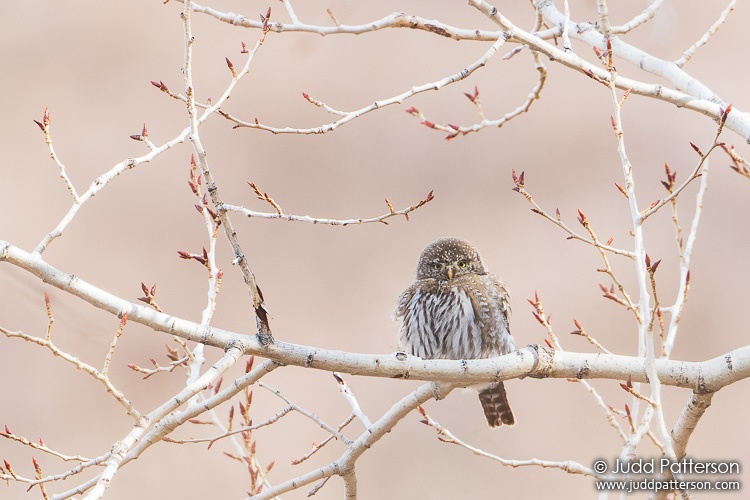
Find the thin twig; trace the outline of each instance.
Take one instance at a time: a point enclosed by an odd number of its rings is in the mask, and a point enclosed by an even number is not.
[[[335,439],[335,435],[329,435],[319,443],[313,442],[311,450],[304,455],[298,459],[292,460],[291,465],[297,465],[303,462],[308,459],[316,453],[321,449],[328,443],[334,439]],[[339,432],[344,428],[356,418],[354,414],[352,413],[336,428]]]
[[[589,343],[597,348],[603,352],[610,354],[612,353],[607,349],[600,343],[594,338],[589,335],[578,321],[574,319],[574,323],[577,328],[578,329],[569,333],[574,335],[578,335],[584,337]]]
[[[623,442],[626,442],[626,437],[620,425],[615,418],[611,406],[607,405],[596,389],[587,381],[577,377],[567,379],[573,382],[580,383],[591,395],[600,409],[602,410],[608,423],[618,435]],[[544,326],[549,337],[548,343],[557,351],[563,352],[564,350],[551,324],[551,317],[546,316],[539,294],[535,291],[535,299],[528,301],[534,309],[534,315],[538,322]],[[574,321],[580,332],[584,330],[575,319]],[[586,335],[588,339],[592,339]]]
[[[591,469],[577,462],[569,460],[563,461],[554,461],[534,459],[520,460],[505,459],[497,455],[492,454],[481,449],[470,445],[455,436],[451,431],[444,427],[434,420],[420,406],[420,410],[424,418],[423,423],[433,428],[437,431],[439,440],[446,443],[455,444],[466,449],[476,455],[498,462],[504,466],[513,468],[535,466],[543,468],[551,468],[558,469],[570,474],[579,474],[599,478],[601,477]]]
[[[494,56],[498,49],[505,44],[506,40],[502,35],[479,59],[460,71],[454,74],[433,82],[415,86],[404,92],[392,97],[376,101],[372,104],[354,111],[345,112],[336,110],[336,114],[344,114],[339,120],[323,125],[310,128],[302,128],[288,127],[280,128],[266,125],[256,120],[249,122],[222,111],[217,111],[220,115],[235,123],[235,128],[242,127],[253,128],[267,131],[276,134],[300,134],[304,135],[328,133],[349,122],[363,115],[390,105],[399,104],[418,94],[433,90],[439,90],[444,87],[466,79],[478,69],[484,67],[489,59]],[[307,94],[303,94],[306,100],[322,107],[324,103],[310,98]],[[450,128],[443,130],[454,134],[454,129]],[[431,128],[441,129],[439,124]],[[327,107],[328,111],[334,108]],[[526,106],[527,110],[530,103]]]
[[[90,462],[92,459],[87,458],[80,455],[65,455],[50,448],[40,439],[39,443],[32,442],[22,436],[19,436],[13,433],[10,428],[6,425],[4,431],[0,431],[0,437],[3,437],[34,449],[54,456],[64,461],[69,461]]]
[[[290,400],[278,390],[274,389],[262,382],[258,382],[259,386],[269,391],[284,401],[295,411],[300,413],[314,422],[346,445],[351,445],[352,441],[337,430],[327,424],[319,417],[315,414],[306,410]]]
[[[692,57],[697,50],[697,49],[706,44],[709,40],[720,28],[724,23],[729,15],[734,9],[736,5],[736,0],[731,0],[728,6],[722,12],[719,17],[704,34],[701,38],[684,52],[681,57],[673,63],[678,67],[683,67]]]
[[[483,119],[478,123],[466,126],[462,126],[451,124],[442,124],[434,123],[425,116],[424,113],[415,107],[409,108],[406,112],[419,119],[420,123],[432,129],[448,133],[445,140],[451,140],[460,135],[466,135],[471,133],[478,132],[483,129],[492,127],[499,128],[503,126],[508,122],[521,115],[528,112],[534,103],[541,98],[541,93],[545,85],[547,77],[547,70],[540,56],[537,52],[531,52],[535,64],[535,68],[537,72],[537,81],[535,85],[528,94],[524,102],[515,109],[507,113],[499,118],[490,120],[485,118],[477,99],[472,99],[472,101],[480,110],[480,117]],[[511,51],[512,52],[503,57],[504,60],[513,56],[517,52]],[[521,50],[523,46],[514,50]]]
[[[337,225],[344,226],[365,224],[378,222],[387,224],[386,219],[397,216],[404,216],[408,221],[408,215],[412,212],[423,206],[434,199],[432,192],[431,190],[425,199],[421,200],[417,203],[401,210],[394,210],[391,204],[386,198],[386,202],[389,206],[389,212],[380,216],[369,218],[345,219],[331,219],[297,215],[287,214],[280,212],[281,208],[277,205],[278,209],[276,213],[268,213],[252,211],[243,207],[230,204],[224,204],[224,208],[229,211],[237,212],[247,217],[253,217],[271,219],[277,219],[289,221],[307,222],[314,224]]]
[[[64,480],[74,476],[93,466],[101,465],[110,455],[109,451],[107,453],[99,457],[94,458],[82,463],[77,466],[62,473],[33,479],[20,476],[14,473],[9,474],[10,477],[1,473],[0,474],[0,480],[8,481],[12,479],[18,482],[27,483],[31,487],[43,483],[47,483]]]
[[[209,443],[209,447],[216,442],[234,435],[252,431],[274,424],[294,409],[290,406],[287,406],[279,412],[271,417],[260,423],[242,427],[238,429],[229,430],[222,434],[217,436],[206,438],[174,439],[167,437],[163,437],[161,440],[175,444],[188,444]]]
[[[627,33],[651,20],[654,16],[657,10],[661,7],[665,0],[655,0],[645,9],[639,14],[623,25],[611,27],[611,34],[623,34]]]
[[[125,325],[126,325],[128,316],[127,312],[124,312],[121,318],[120,324],[111,343],[107,354],[105,358],[104,365],[101,372],[102,376],[107,377],[112,358],[117,345],[117,342],[119,338],[123,333]],[[49,333],[48,338],[49,340]]]
[[[350,405],[352,409],[352,414],[359,418],[365,427],[368,428],[372,425],[371,422],[367,416],[361,409],[358,401],[340,373],[333,372],[333,375],[339,386],[339,390]]]
[[[700,182],[695,203],[695,209],[691,226],[685,246],[684,250],[680,258],[680,275],[679,286],[675,302],[670,309],[670,321],[665,341],[664,350],[668,357],[673,349],[680,321],[688,296],[690,281],[690,268],[693,250],[695,243],[702,213],[703,205],[703,201],[707,187],[709,162],[706,160],[700,173]]]
[[[727,148],[725,144],[721,144],[720,147],[729,155],[733,162],[732,169],[741,175],[749,179],[750,179],[750,163],[736,152],[734,146]]]
[[[539,206],[533,198],[531,194],[525,189],[525,175],[523,173],[517,177],[513,170],[513,180],[516,187],[512,190],[518,192],[526,198],[529,203],[533,206],[532,211],[543,217],[559,227],[569,234],[569,239],[573,239],[578,240],[602,250],[627,257],[632,259],[636,256],[632,252],[596,242],[579,234],[563,222],[558,211],[556,216],[552,216]]]
[[[581,210],[578,210],[579,217],[578,219],[582,226],[587,230],[595,247],[599,252],[605,266],[603,269],[597,269],[597,271],[606,273],[613,281],[619,291],[622,298],[620,299],[610,292],[612,291],[605,292],[605,297],[612,299],[616,299],[617,302],[623,305],[635,315],[637,321],[640,321],[640,313],[636,305],[622,283],[615,274],[610,264],[607,253],[599,243],[599,240],[591,225],[589,220]],[[611,238],[606,245],[609,246],[612,240]]]
[[[28,335],[21,331],[13,332],[6,329],[0,325],[0,332],[11,338],[19,338],[46,348],[55,356],[71,364],[80,370],[86,373],[102,384],[106,390],[126,411],[127,415],[137,421],[142,415],[135,408],[131,402],[114,386],[108,377],[100,372],[94,367],[83,362],[79,359],[58,348],[52,341],[38,337]]]
[[[60,173],[60,177],[65,183],[75,203],[80,203],[81,200],[75,188],[67,174],[65,165],[61,162],[54,149],[50,132],[50,116],[49,109],[45,108],[42,122],[34,120],[43,132],[45,138],[45,142],[49,149],[51,158],[58,166]]]
[[[456,386],[452,384],[438,384],[430,382],[421,386],[393,405],[390,409],[359,436],[338,459],[321,468],[315,469],[298,477],[264,490],[253,498],[257,500],[266,500],[334,475],[342,476],[345,483],[346,492],[350,494],[356,494],[356,485],[355,464],[364,452],[370,449],[386,434],[390,431],[413,410],[425,402],[438,396],[444,397],[450,393]]]

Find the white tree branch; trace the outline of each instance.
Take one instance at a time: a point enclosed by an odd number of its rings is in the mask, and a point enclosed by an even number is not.
[[[471,40],[494,41],[499,38],[501,32],[472,29],[464,29],[451,26],[436,20],[429,20],[399,12],[395,12],[381,19],[360,25],[351,25],[339,24],[332,26],[311,25],[294,20],[290,23],[273,22],[268,24],[272,32],[304,32],[316,34],[323,36],[338,34],[362,34],[388,28],[407,28],[425,31],[456,40]],[[198,13],[203,13],[223,22],[240,27],[260,29],[264,23],[247,18],[243,15],[219,11],[213,8],[200,5],[192,2],[193,10]]]
[[[97,500],[102,498],[117,472],[136,446],[147,446],[154,443],[145,434],[151,422],[159,422],[169,413],[188,401],[192,397],[218,378],[223,373],[236,363],[243,353],[240,349],[229,348],[223,357],[219,360],[197,380],[190,384],[177,395],[149,414],[140,418],[125,438],[113,445],[111,454],[105,462],[105,470],[98,475],[94,486],[84,498],[86,500]],[[68,497],[60,496],[60,500]]]
[[[729,15],[734,9],[736,5],[736,0],[732,0],[717,20],[698,41],[685,51],[679,59],[675,61],[675,65],[681,68],[683,66],[690,60],[698,48],[699,48],[707,43],[711,36],[713,36],[724,23]]]
[[[558,10],[552,0],[542,0],[536,3],[536,8],[551,23],[558,27],[548,32],[533,33],[521,29],[500,13],[496,7],[483,0],[470,0],[469,4],[497,23],[502,29],[498,32],[454,28],[438,21],[428,21],[401,13],[395,13],[380,20],[354,27],[342,25],[325,27],[296,23],[289,24],[271,23],[267,26],[273,31],[301,31],[321,34],[364,33],[386,28],[408,27],[435,33],[455,39],[468,39],[497,42],[501,40],[525,45],[568,67],[606,81],[609,76],[607,71],[584,60],[573,52],[567,52],[545,41],[547,37],[560,36],[567,16]],[[663,78],[674,85],[674,89],[619,76],[616,85],[622,90],[630,89],[633,93],[666,101],[678,106],[707,115],[718,121],[727,103],[701,82],[688,74],[674,63],[657,58],[615,37],[611,37],[612,46],[616,56],[637,66],[647,72]],[[602,49],[606,48],[606,38],[593,24],[570,21],[569,32],[572,37]],[[211,8],[193,4],[194,11],[204,13],[229,24],[258,29],[262,28],[264,24],[237,14],[220,12]],[[324,133],[357,116],[348,116],[332,124],[306,129],[275,128],[243,121],[230,117],[239,124],[267,130],[277,133]],[[736,111],[727,122],[727,127],[737,133],[746,141],[750,142],[750,113]],[[640,15],[624,26],[613,28],[615,33],[628,31],[650,19],[662,2],[654,2]],[[406,97],[402,95],[385,101],[399,101]],[[362,114],[363,109],[352,113]]]
[[[553,0],[533,0],[535,27],[524,31],[486,0],[470,0],[468,4],[498,26],[497,31],[465,28],[398,12],[365,24],[344,25],[328,10],[332,26],[308,24],[299,18],[291,0],[280,0],[289,22],[270,22],[271,8],[259,21],[181,0],[184,35],[184,95],[171,92],[162,82],[152,84],[187,106],[189,125],[170,141],[157,146],[148,137],[148,129],[131,138],[145,143],[149,153],[122,161],[98,177],[85,192],[79,194],[52,146],[48,110],[38,124],[74,203],[31,253],[0,240],[0,262],[7,262],[56,287],[122,319],[100,372],[55,346],[50,339],[51,315],[46,339],[0,328],[2,334],[38,344],[103,383],[136,423],[108,452],[93,459],[64,455],[5,430],[0,437],[63,459],[87,461],[64,473],[43,477],[41,467],[34,461],[36,476],[19,476],[6,461],[0,479],[38,485],[46,498],[45,483],[70,477],[101,463],[101,472],[53,498],[60,500],[79,495],[91,500],[101,498],[122,467],[195,417],[207,414],[209,419],[192,422],[213,424],[221,433],[207,441],[230,438],[238,457],[248,464],[255,498],[270,498],[318,481],[309,494],[315,494],[333,476],[341,477],[346,498],[357,498],[356,460],[424,401],[443,398],[456,387],[516,378],[564,378],[584,384],[622,442],[621,459],[633,459],[644,436],[650,438],[665,457],[676,460],[686,455],[689,439],[717,391],[750,376],[750,344],[709,360],[690,362],[669,359],[688,292],[691,259],[707,186],[708,155],[719,146],[731,155],[737,171],[747,176],[747,162],[717,141],[724,125],[750,142],[750,114],[736,110],[729,114],[730,104],[682,68],[699,48],[709,41],[737,5],[733,0],[706,32],[674,62],[658,58],[619,38],[652,19],[664,0],[654,0],[639,14],[621,26],[611,26],[608,0],[597,0],[598,23],[575,22],[567,0],[561,12]],[[638,336],[638,356],[563,351],[536,296],[536,317],[549,333],[548,349],[534,344],[501,357],[473,360],[424,360],[404,353],[362,354],[288,343],[272,339],[261,294],[228,213],[232,210],[247,216],[341,225],[384,221],[391,216],[407,215],[433,197],[398,212],[386,199],[390,213],[369,219],[335,220],[285,214],[274,200],[254,187],[258,196],[273,206],[277,213],[256,212],[225,203],[214,180],[200,133],[201,124],[215,113],[236,125],[277,133],[323,134],[373,111],[461,81],[485,65],[506,43],[515,45],[506,58],[528,49],[535,65],[538,80],[521,106],[497,120],[487,120],[477,92],[467,95],[478,110],[481,122],[469,127],[433,124],[414,106],[407,111],[426,126],[449,133],[447,139],[504,123],[527,112],[540,97],[547,75],[542,55],[607,87],[615,107],[613,120],[626,188],[618,186],[629,202],[634,250],[622,250],[600,242],[582,211],[579,220],[591,237],[576,233],[557,216],[545,213],[524,189],[523,175],[514,178],[516,188],[541,215],[601,253],[607,273],[618,286],[623,300],[604,289],[605,296],[634,311]],[[183,258],[200,262],[208,269],[207,301],[199,324],[168,315],[150,300],[148,306],[132,303],[51,266],[41,254],[70,224],[81,207],[119,174],[144,163],[182,142],[190,142],[195,153],[190,181],[210,239],[204,254],[179,253]],[[336,121],[311,128],[276,127],[242,120],[221,110],[240,80],[248,74],[255,55],[270,33],[295,32],[326,35],[362,34],[390,28],[408,28],[456,40],[472,40],[482,44],[483,53],[463,70],[351,111],[343,111],[303,94],[307,101],[337,116]],[[634,171],[626,152],[620,111],[629,94],[654,98],[710,116],[720,125],[713,145],[700,163],[678,188],[667,168],[668,195],[641,212],[637,204]],[[184,365],[188,374],[186,387],[148,414],[140,414],[106,377],[119,335],[128,320],[174,336],[183,346],[186,356],[152,373]],[[259,467],[250,431],[276,422],[293,409],[303,414],[328,432],[326,439],[296,463],[302,462],[335,437],[347,448],[331,463],[273,487],[267,478],[268,470]],[[248,408],[252,398],[248,387],[273,370],[286,364],[334,373],[352,412],[337,429],[276,391],[288,406],[253,426]],[[202,13],[225,23],[261,31],[256,44],[249,52],[243,43],[244,64],[236,68],[226,59],[232,78],[218,101],[198,104],[193,81],[193,13]],[[222,225],[248,288],[257,318],[257,332],[239,333],[211,326],[222,275],[216,263],[218,226]],[[643,232],[645,220],[668,203],[672,206],[680,259],[678,292],[672,306],[661,306]],[[363,376],[426,380],[425,384],[403,398],[372,423],[352,392],[337,372]],[[465,443],[424,413],[427,424],[437,429],[439,438],[507,466],[538,466],[598,477],[592,470],[574,461],[510,460]],[[633,396],[633,408],[622,411],[609,407],[588,379],[627,381],[620,385]],[[662,386],[692,388],[692,393],[670,434],[662,409]],[[696,179],[700,179],[691,228],[684,247],[676,209],[677,198]],[[638,298],[632,301],[609,264],[607,251],[625,256],[633,262]],[[243,428],[233,430],[233,405],[226,428],[213,410],[243,391],[247,407],[240,404]],[[245,355],[259,355],[268,359],[254,370],[249,359],[245,374],[220,391],[222,375]],[[663,85],[622,77],[615,68],[614,59],[630,63],[668,83]],[[225,350],[225,354],[202,374],[204,345]],[[366,426],[356,439],[349,439],[341,430],[356,417]],[[586,49],[593,47],[602,65],[592,64],[575,52],[574,42]],[[661,339],[661,358],[655,350],[654,326],[658,317]],[[575,321],[580,333],[596,346],[602,347]],[[628,429],[620,425],[615,415],[628,417]],[[669,327],[664,327],[663,312],[671,313]],[[187,340],[199,343],[191,352]],[[245,447],[234,437],[241,432]],[[618,89],[627,91],[619,100]],[[200,187],[205,180],[205,197]]]
[[[264,491],[258,495],[253,497],[253,500],[265,500],[314,482],[335,475],[341,476],[345,484],[345,498],[356,498],[356,485],[355,464],[358,458],[378,441],[409,413],[425,402],[430,399],[441,399],[448,395],[456,386],[449,384],[440,384],[432,382],[424,384],[393,405],[391,409],[364,431],[337,460],[325,466]]]
[[[622,34],[627,33],[647,22],[653,18],[657,11],[662,5],[664,0],[655,0],[640,14],[621,26],[611,26],[611,34]]]
[[[537,466],[535,467],[558,469],[571,474],[579,474],[598,478],[602,478],[590,468],[572,460],[562,461],[541,460],[535,458],[523,460],[506,459],[471,445],[458,438],[450,430],[433,420],[426,412],[422,412],[425,418],[423,422],[437,431],[438,439],[443,442],[459,446],[478,456],[490,459],[501,464],[501,465],[513,468]]]
[[[353,111],[335,113],[344,116],[333,122],[315,127],[306,128],[286,127],[281,128],[269,126],[256,121],[252,122],[244,121],[228,113],[218,111],[222,116],[235,123],[237,127],[245,127],[263,130],[277,134],[299,134],[306,135],[327,133],[363,115],[390,105],[399,104],[418,94],[429,91],[437,90],[465,79],[480,68],[484,67],[489,59],[493,57],[496,53],[506,42],[506,38],[501,35],[480,58],[455,74],[447,76],[436,81],[414,86],[410,89],[392,97],[378,100],[367,106]],[[498,120],[496,126],[500,126],[509,119],[526,110],[537,97],[530,97],[526,104],[522,105],[523,110],[511,112],[509,118]],[[541,91],[542,79],[535,88],[535,92]]]
[[[73,275],[67,274],[48,264],[37,255],[28,253],[6,242],[0,241],[0,262],[7,262],[28,271],[47,283],[84,300],[94,306],[118,316],[124,312],[128,312],[129,320],[189,340],[224,349],[239,349],[245,354],[256,354],[282,363],[328,371],[336,371],[356,375],[441,381],[464,385],[529,376],[537,378],[600,378],[624,380],[630,375],[634,382],[646,382],[644,358],[617,355],[563,352],[531,346],[501,357],[481,360],[425,360],[401,353],[389,354],[362,354],[316,348],[277,341],[270,345],[262,345],[256,337],[205,326],[156,311],[148,307],[126,301],[94,286]],[[654,364],[659,381],[667,385],[692,388],[700,393],[711,392],[750,376],[750,346],[744,346],[715,358],[701,362],[691,362],[657,359]]]

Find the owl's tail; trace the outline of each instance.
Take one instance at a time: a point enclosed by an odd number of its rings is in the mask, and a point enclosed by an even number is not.
[[[489,426],[494,428],[502,425],[515,426],[515,418],[512,410],[509,404],[503,382],[498,382],[497,384],[493,384],[484,388],[479,391],[479,399]]]

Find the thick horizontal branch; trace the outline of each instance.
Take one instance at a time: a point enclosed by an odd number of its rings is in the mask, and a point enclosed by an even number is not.
[[[364,354],[325,349],[276,341],[264,346],[255,335],[246,335],[203,325],[168,315],[122,299],[92,285],[74,275],[65,273],[48,264],[39,255],[26,252],[4,241],[0,241],[0,262],[7,262],[28,271],[45,282],[82,299],[98,308],[119,316],[127,311],[129,320],[186,339],[226,350],[231,347],[241,349],[243,353],[259,355],[279,363],[355,375],[439,381],[468,385],[486,381],[531,377],[536,378],[563,378],[624,380],[631,376],[633,382],[648,382],[644,358],[608,354],[563,352],[532,345],[505,356],[481,360],[425,360],[403,353],[377,354]],[[656,360],[656,372],[661,382],[666,385],[690,388],[699,394],[709,393],[750,376],[750,346],[745,346],[700,363],[662,359]]]

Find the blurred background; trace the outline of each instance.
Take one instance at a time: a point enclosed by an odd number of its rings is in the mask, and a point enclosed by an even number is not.
[[[366,115],[324,136],[274,135],[259,130],[237,129],[217,115],[200,129],[224,201],[260,211],[272,211],[245,184],[253,180],[289,213],[328,218],[373,217],[387,212],[386,197],[400,210],[434,192],[435,200],[410,215],[381,224],[341,227],[234,217],[240,240],[266,298],[275,337],[288,342],[365,353],[393,353],[398,326],[390,320],[397,296],[413,281],[418,255],[426,244],[441,236],[465,237],[479,248],[490,269],[507,280],[513,294],[512,330],[519,346],[545,341],[526,301],[538,291],[566,350],[592,352],[584,338],[569,335],[575,318],[608,349],[628,356],[637,353],[637,329],[632,316],[600,295],[599,282],[609,286],[598,254],[530,211],[527,201],[512,191],[511,170],[525,171],[527,188],[541,205],[577,228],[576,209],[583,209],[601,238],[632,249],[628,204],[613,184],[624,181],[609,118],[613,110],[608,90],[585,76],[548,61],[547,87],[528,113],[504,126],[448,141],[403,111],[415,105],[433,122],[469,125],[480,119],[463,93],[478,87],[486,116],[496,119],[523,103],[537,79],[528,52],[503,61],[507,46],[469,79]],[[179,2],[143,1],[112,4],[86,0],[73,7],[61,2],[12,2],[0,19],[0,85],[5,105],[1,121],[0,238],[30,252],[67,212],[72,201],[35,123],[49,106],[55,148],[79,192],[119,161],[147,153],[146,146],[129,138],[147,124],[153,143],[170,141],[187,125],[185,107],[150,85],[152,79],[182,93],[183,35]],[[164,312],[198,322],[206,303],[205,269],[178,258],[177,251],[199,252],[208,242],[187,183],[191,146],[184,143],[115,179],[90,201],[43,256],[52,265],[132,302],[142,295],[140,283],[157,284],[157,299]],[[455,73],[482,57],[489,43],[455,41],[420,31],[388,29],[359,36],[272,32],[223,110],[276,127],[313,127],[337,118],[303,100],[302,91],[340,110],[357,109]],[[592,479],[534,467],[511,469],[442,442],[415,412],[359,460],[357,470],[360,498],[577,498],[596,495]],[[691,274],[691,291],[672,358],[700,362],[746,344],[747,258],[750,181],[731,171],[728,157],[715,154]],[[471,444],[508,459],[575,460],[589,467],[597,457],[613,461],[622,445],[583,386],[563,380],[514,380],[505,384],[519,423],[513,428],[487,429],[475,392],[459,392],[425,406],[432,417]],[[99,384],[38,346],[0,336],[0,424],[64,453],[99,457],[133,425]],[[222,441],[207,452],[204,445],[158,444],[115,476],[107,498],[239,498],[249,489],[246,468],[222,454],[230,447]],[[711,119],[662,102],[631,95],[623,111],[625,134],[641,207],[663,196],[664,162],[684,180],[699,160],[689,141],[707,150],[716,130]],[[45,284],[10,264],[0,265],[0,326],[43,337],[47,327],[43,292],[50,292],[54,314],[53,341],[83,361],[101,367],[119,320]],[[145,381],[126,364],[150,366],[149,357],[166,364],[164,344],[173,344],[169,336],[129,323],[115,354],[110,378],[142,412],[149,412],[184,386],[183,373],[160,374]],[[744,39],[750,11],[742,2],[721,29],[685,68],[738,110],[749,110],[748,67],[736,40]],[[326,7],[344,24],[361,24],[400,11],[466,28],[497,29],[477,11],[453,1],[297,2],[297,14],[306,23],[331,25]],[[747,382],[720,390],[690,441],[688,452],[693,459],[749,462]],[[195,14],[195,90],[199,101],[220,96],[231,78],[224,57],[242,67],[241,41],[252,47],[259,34]],[[667,1],[656,18],[624,39],[661,59],[675,60],[708,29],[726,5],[707,1],[686,5]],[[298,413],[254,434],[261,463],[277,462],[269,478],[276,484],[328,463],[344,451],[336,441],[301,466],[289,465],[327,435]],[[263,380],[335,427],[350,411],[331,374],[291,367],[277,370]],[[219,255],[225,273],[213,326],[252,334],[255,324],[247,293],[222,236]],[[678,261],[670,213],[664,209],[646,224],[647,252],[662,263],[657,274],[661,303],[672,304],[677,289]],[[374,420],[419,383],[346,376],[364,411]],[[1,439],[0,454],[21,475],[34,476],[30,456],[40,461],[45,474],[60,473],[72,465]],[[256,389],[251,416],[260,423],[286,406],[268,391]],[[527,1],[503,2],[502,12],[521,28],[534,26],[534,12]],[[257,19],[269,2],[212,0],[211,6]],[[593,381],[607,403],[619,409],[633,402],[616,381]],[[691,391],[667,387],[664,397],[667,425],[673,425]],[[616,2],[609,5],[613,24],[626,22],[648,2]],[[633,266],[625,259],[610,257],[620,279],[637,300]],[[680,196],[679,218],[687,231],[694,211],[696,184]],[[573,20],[596,21],[595,2],[570,1]],[[666,83],[619,60],[619,74],[646,82]],[[208,426],[183,426],[171,438],[212,436]],[[335,477],[315,498],[341,498],[341,481]],[[0,489],[2,498],[30,498],[21,484]],[[722,138],[748,156],[743,139],[727,130]],[[280,2],[272,2],[272,20],[289,20]],[[83,481],[75,477],[48,489],[61,492]],[[703,493],[700,498],[738,498],[740,493]],[[594,61],[590,48],[574,41],[573,49]],[[658,450],[644,441],[638,453],[656,457]],[[310,487],[283,496],[302,499]],[[746,472],[726,479],[749,481]],[[228,404],[216,410],[226,420]],[[208,349],[209,362],[222,353]],[[354,422],[349,437],[363,429]]]

